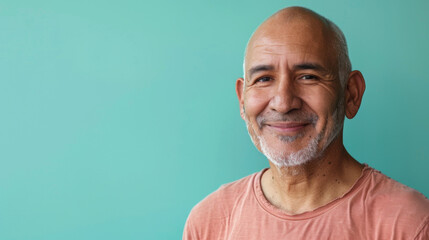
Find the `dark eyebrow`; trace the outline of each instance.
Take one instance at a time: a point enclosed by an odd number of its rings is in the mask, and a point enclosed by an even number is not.
[[[258,72],[265,71],[269,71],[274,69],[275,68],[271,65],[258,65],[253,67],[248,70],[249,78],[254,74]]]
[[[316,63],[301,63],[293,66],[293,69],[296,70],[313,70],[325,72],[327,71],[324,67]]]
[[[293,70],[314,70],[323,72],[327,72],[327,68],[326,70],[322,65],[315,63],[306,62],[304,63],[297,64],[293,66]],[[253,67],[248,70],[249,77],[250,79],[252,75],[258,72],[265,71],[269,71],[274,69],[274,66],[272,65],[258,65]]]

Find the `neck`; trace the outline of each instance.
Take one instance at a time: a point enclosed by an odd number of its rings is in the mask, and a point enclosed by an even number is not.
[[[264,173],[261,182],[263,191],[267,199],[275,206],[292,215],[298,214],[316,209],[344,195],[354,184],[360,176],[363,166],[351,157],[343,146],[341,136],[332,142],[321,157],[301,166],[285,167],[280,168],[270,163],[271,168]]]

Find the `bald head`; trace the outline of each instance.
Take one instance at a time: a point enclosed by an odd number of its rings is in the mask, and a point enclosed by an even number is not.
[[[332,22],[326,18],[308,9],[301,7],[288,7],[277,12],[261,24],[255,31],[251,37],[246,48],[244,63],[244,75],[246,79],[248,67],[246,64],[252,56],[252,50],[264,44],[269,40],[274,39],[280,43],[292,39],[294,44],[301,45],[306,45],[309,41],[318,43],[320,48],[326,50],[322,54],[329,55],[336,73],[343,87],[344,87],[351,69],[351,64],[349,59],[346,41],[344,36],[340,29]]]
[[[322,156],[327,148],[338,149],[342,148],[342,130],[345,116],[352,118],[357,113],[365,87],[364,79],[359,71],[351,71],[344,37],[340,30],[329,20],[305,8],[294,7],[281,10],[269,18],[259,26],[252,36],[247,46],[244,66],[245,78],[239,78],[236,82],[236,92],[239,100],[241,117],[245,120],[248,131],[255,145],[270,161],[272,166],[279,168],[303,165]]]

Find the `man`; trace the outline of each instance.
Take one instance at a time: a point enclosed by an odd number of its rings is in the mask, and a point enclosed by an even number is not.
[[[187,219],[183,239],[377,239],[429,239],[429,200],[419,193],[356,161],[345,149],[342,135],[344,117],[352,118],[357,114],[365,88],[364,78],[359,71],[352,71],[344,36],[337,26],[325,18],[305,8],[294,7],[281,10],[262,23],[251,37],[247,46],[244,67],[244,78],[237,79],[236,88],[242,117],[245,121],[253,143],[269,160],[270,168],[223,186],[194,207]]]

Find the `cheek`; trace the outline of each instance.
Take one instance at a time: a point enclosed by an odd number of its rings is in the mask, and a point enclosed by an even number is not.
[[[319,117],[319,125],[325,125],[332,117],[337,107],[337,102],[338,100],[335,95],[331,94],[331,92],[327,91],[322,88],[318,89],[312,89],[308,91],[301,97],[302,101]]]
[[[246,113],[246,115],[250,118],[255,117],[265,109],[269,102],[269,95],[266,91],[256,90],[253,90],[246,92],[244,105]]]

